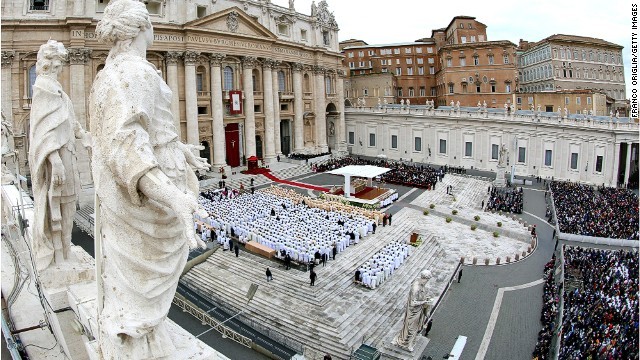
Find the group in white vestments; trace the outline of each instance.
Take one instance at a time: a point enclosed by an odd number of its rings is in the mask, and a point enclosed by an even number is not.
[[[374,289],[379,286],[392,275],[395,270],[399,268],[405,260],[411,253],[412,247],[406,243],[395,241],[387,245],[375,254],[357,269],[357,281],[361,282],[364,286]]]
[[[330,258],[334,245],[339,253],[373,231],[374,220],[361,215],[323,209],[318,207],[310,207],[302,200],[279,196],[271,188],[271,191],[257,191],[253,194],[247,193],[235,196],[230,196],[224,192],[203,192],[199,198],[199,202],[208,212],[210,216],[205,220],[214,230],[218,242],[225,247],[227,237],[234,236],[242,243],[253,241],[275,250],[277,257],[284,258],[288,253],[292,260],[302,263],[309,263],[317,252]]]

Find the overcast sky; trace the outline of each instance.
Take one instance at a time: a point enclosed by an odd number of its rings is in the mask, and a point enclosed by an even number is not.
[[[627,0],[565,0],[507,1],[456,0],[452,1],[419,0],[327,0],[329,11],[333,12],[340,28],[339,37],[340,41],[353,38],[363,40],[370,45],[401,42],[408,42],[431,35],[431,30],[446,27],[454,16],[460,15],[473,16],[487,26],[487,40],[509,40],[517,45],[520,39],[531,41],[537,41],[554,34],[563,34],[595,37],[624,46],[623,55],[625,66],[626,87],[628,97],[631,90],[630,74],[631,14],[631,2]],[[311,0],[295,0],[296,11],[305,14],[310,14]],[[275,4],[288,7],[288,0],[271,0]]]

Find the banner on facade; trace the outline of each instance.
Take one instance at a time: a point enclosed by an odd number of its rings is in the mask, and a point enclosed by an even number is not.
[[[230,114],[234,115],[243,113],[242,112],[242,93],[243,92],[235,90],[237,91],[229,91],[230,109]]]

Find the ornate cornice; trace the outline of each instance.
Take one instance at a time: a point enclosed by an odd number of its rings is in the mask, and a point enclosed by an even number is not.
[[[299,72],[303,71],[304,67],[305,66],[301,63],[300,63],[294,62],[296,63],[292,63],[292,67],[293,71]]]
[[[257,62],[257,58],[255,57],[250,56],[246,56],[242,58],[242,64],[243,68],[248,69],[252,69],[256,67]]]
[[[92,52],[92,49],[86,48],[68,48],[68,57],[70,64],[75,65],[84,65],[87,63]]]
[[[226,54],[220,53],[214,53],[209,56],[210,65],[219,67],[221,66],[223,61],[226,57]]]
[[[314,74],[319,75],[324,74],[326,70],[325,67],[317,65],[316,65],[312,67],[312,70]]]
[[[167,64],[174,65],[178,64],[179,60],[183,55],[183,53],[179,51],[169,51],[165,53],[165,61]]]
[[[7,50],[9,51],[2,51],[1,54],[1,66],[3,67],[12,65],[13,59],[15,56],[15,52],[11,50]]]
[[[198,58],[200,54],[200,52],[188,50],[186,52],[185,50],[183,57],[185,65],[194,65],[198,62]]]

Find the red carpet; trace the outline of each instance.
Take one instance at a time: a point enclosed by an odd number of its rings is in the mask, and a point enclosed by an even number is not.
[[[304,183],[297,182],[279,179],[269,172],[266,172],[261,174],[273,181],[280,183],[297,187],[305,188],[317,191],[325,192],[329,192],[329,189],[317,186]]]
[[[254,175],[265,174],[270,172],[270,169],[266,168],[254,168],[256,169],[240,171],[244,174]]]

